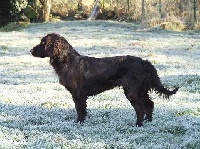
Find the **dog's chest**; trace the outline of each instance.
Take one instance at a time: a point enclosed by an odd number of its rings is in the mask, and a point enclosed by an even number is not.
[[[64,87],[65,86],[66,89],[70,91],[74,89],[75,87],[76,89],[79,84],[80,86],[80,81],[79,81],[80,79],[75,73],[71,72],[62,72],[59,78],[60,85],[61,83]]]

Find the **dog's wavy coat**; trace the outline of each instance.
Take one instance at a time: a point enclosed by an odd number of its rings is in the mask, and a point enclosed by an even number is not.
[[[58,75],[60,83],[72,94],[73,99],[77,113],[78,117],[76,122],[82,122],[85,120],[87,112],[86,111],[86,101],[88,96],[92,96],[115,87],[120,86],[123,88],[125,95],[132,105],[136,111],[137,119],[136,126],[143,126],[143,120],[152,121],[152,115],[154,107],[154,103],[150,99],[148,93],[149,91],[154,90],[161,95],[163,95],[167,98],[178,91],[178,88],[171,91],[164,87],[161,83],[156,70],[152,64],[148,61],[142,60],[141,58],[132,56],[121,56],[113,57],[97,58],[80,55],[67,41],[64,37],[54,33],[47,35],[43,37],[39,45],[35,46],[31,51],[33,56],[42,58],[46,57],[50,57],[50,63],[53,67]]]

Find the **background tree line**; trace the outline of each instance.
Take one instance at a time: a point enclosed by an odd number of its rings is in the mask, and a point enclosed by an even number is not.
[[[0,26],[3,26],[13,21],[25,21],[36,22],[49,21],[51,5],[51,0],[1,0],[0,4]]]
[[[112,19],[122,21],[126,21],[141,22],[145,26],[152,26],[159,25],[163,28],[171,28],[176,27],[181,28],[181,30],[199,28],[200,16],[200,1],[194,0],[99,0],[101,7],[100,12],[97,19]],[[53,17],[58,16],[62,19],[70,18],[79,19],[87,19],[89,16],[95,4],[95,0],[9,0],[2,0],[0,7],[0,20],[1,26],[6,24],[11,21],[27,20],[31,22],[37,22],[48,21]]]

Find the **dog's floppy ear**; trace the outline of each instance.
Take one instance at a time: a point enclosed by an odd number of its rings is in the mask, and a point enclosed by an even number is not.
[[[52,34],[48,34],[45,38],[46,38],[46,42],[45,49],[46,52],[49,57],[56,57],[60,55],[63,51],[63,50],[67,50],[69,49],[69,45],[67,41],[66,42],[65,38],[57,34],[53,33]]]
[[[55,40],[54,45],[54,49],[53,54],[54,56],[58,56],[62,51],[68,49],[69,48],[69,44],[67,44],[63,37],[58,38],[60,39]]]
[[[52,57],[53,56],[54,46],[54,40],[52,36],[51,35],[51,34],[47,35],[45,38],[46,42],[45,49],[47,56]]]

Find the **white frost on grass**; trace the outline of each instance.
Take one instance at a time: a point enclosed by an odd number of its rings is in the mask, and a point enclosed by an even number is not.
[[[18,32],[1,32],[0,37],[0,148],[104,148],[193,148],[195,149],[200,148],[200,68],[199,62],[200,56],[200,34],[193,32],[176,32],[160,30],[160,31],[149,30],[139,31],[135,25],[130,23],[122,23],[110,21],[80,21],[66,22],[62,22],[41,24],[36,24],[31,27]],[[101,57],[121,55],[130,55],[139,56],[150,61],[154,64],[163,83],[170,88],[177,86],[184,85],[177,93],[168,100],[163,99],[152,92],[151,97],[155,104],[155,108],[153,121],[149,123],[144,123],[144,127],[140,128],[135,127],[135,112],[128,101],[125,97],[121,88],[116,88],[95,96],[88,98],[88,116],[84,124],[75,124],[76,114],[71,96],[65,88],[58,83],[58,79],[51,66],[49,65],[48,58],[42,59],[36,58],[30,55],[30,49],[34,46],[39,43],[41,38],[47,34],[54,32],[58,33],[65,37],[79,53],[90,56]]]

